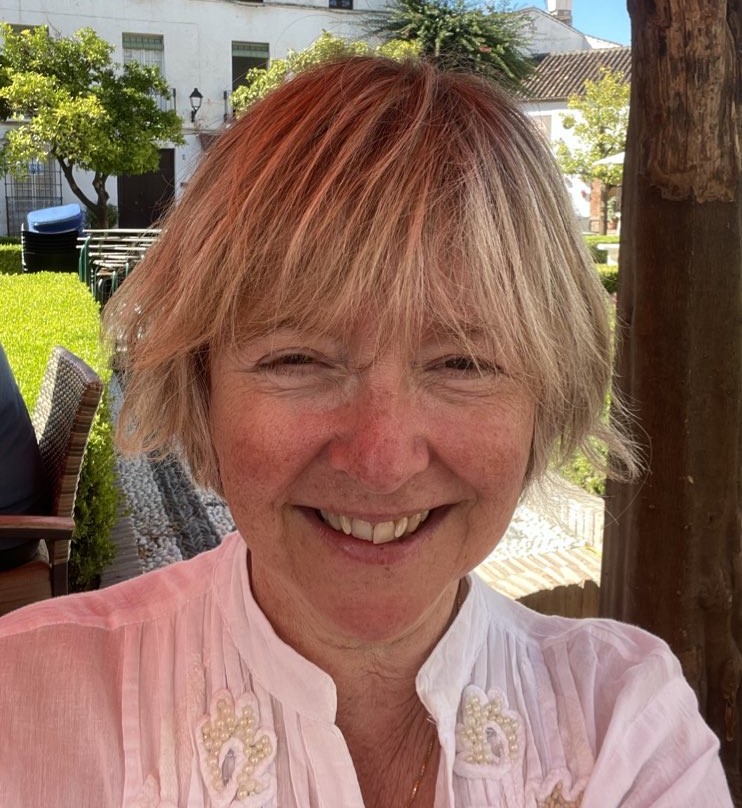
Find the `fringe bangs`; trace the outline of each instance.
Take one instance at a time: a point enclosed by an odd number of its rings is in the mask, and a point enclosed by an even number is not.
[[[474,334],[519,377],[538,400],[537,429],[531,467],[537,476],[545,470],[555,446],[570,455],[595,430],[605,432],[598,421],[610,375],[610,347],[604,295],[571,217],[571,206],[549,153],[511,101],[476,78],[444,73],[419,62],[399,64],[376,58],[353,58],[298,75],[255,106],[222,135],[197,171],[157,243],[109,304],[105,326],[123,348],[132,380],[122,414],[128,424],[121,439],[130,450],[162,450],[179,441],[198,481],[219,489],[208,424],[208,352],[290,323],[320,332],[345,332],[372,316],[381,341],[412,345],[427,328],[455,335],[466,350]]]

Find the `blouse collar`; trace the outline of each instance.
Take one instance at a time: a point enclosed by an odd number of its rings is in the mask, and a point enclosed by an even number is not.
[[[248,573],[246,544],[238,532],[223,539],[221,558],[215,569],[215,582],[216,597],[232,639],[254,678],[278,700],[298,713],[320,722],[335,723],[337,696],[334,682],[330,676],[279,638],[252,595]],[[418,673],[416,683],[418,694],[428,710],[435,717],[455,715],[464,688],[468,683],[474,663],[486,638],[487,612],[481,589],[484,585],[475,575],[466,577],[468,591],[459,612]]]

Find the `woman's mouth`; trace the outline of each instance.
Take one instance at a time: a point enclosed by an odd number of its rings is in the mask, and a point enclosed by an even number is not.
[[[319,510],[318,513],[323,521],[335,530],[365,541],[371,542],[375,544],[383,544],[403,538],[415,532],[428,517],[431,511],[424,510],[398,519],[374,523],[345,515],[332,513],[325,510]]]

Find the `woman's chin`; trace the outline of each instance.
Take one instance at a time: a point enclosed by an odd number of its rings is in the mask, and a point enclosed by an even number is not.
[[[328,631],[333,633],[337,639],[352,644],[393,644],[401,640],[420,634],[436,641],[446,628],[451,609],[448,599],[433,596],[429,599],[408,597],[400,598],[386,593],[382,598],[366,598],[352,597],[344,604],[322,604],[318,606]]]

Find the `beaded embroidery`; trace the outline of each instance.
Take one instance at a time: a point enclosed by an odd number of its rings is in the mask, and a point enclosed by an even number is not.
[[[462,776],[472,778],[502,778],[522,756],[524,744],[521,720],[517,713],[507,709],[506,701],[503,693],[497,689],[491,690],[486,694],[478,687],[471,685],[464,690],[462,701],[462,722],[456,726],[456,753],[453,771]]]
[[[551,794],[543,801],[537,801],[538,808],[580,808],[582,801],[582,793],[574,800],[571,801],[564,798],[562,794],[562,783],[558,783],[554,788]]]
[[[273,768],[276,752],[276,735],[260,727],[258,702],[254,694],[250,692],[244,694],[235,702],[229,691],[221,690],[213,696],[209,713],[197,726],[196,739],[202,775],[213,804],[217,808],[261,808],[272,802],[276,792],[276,782]]]

